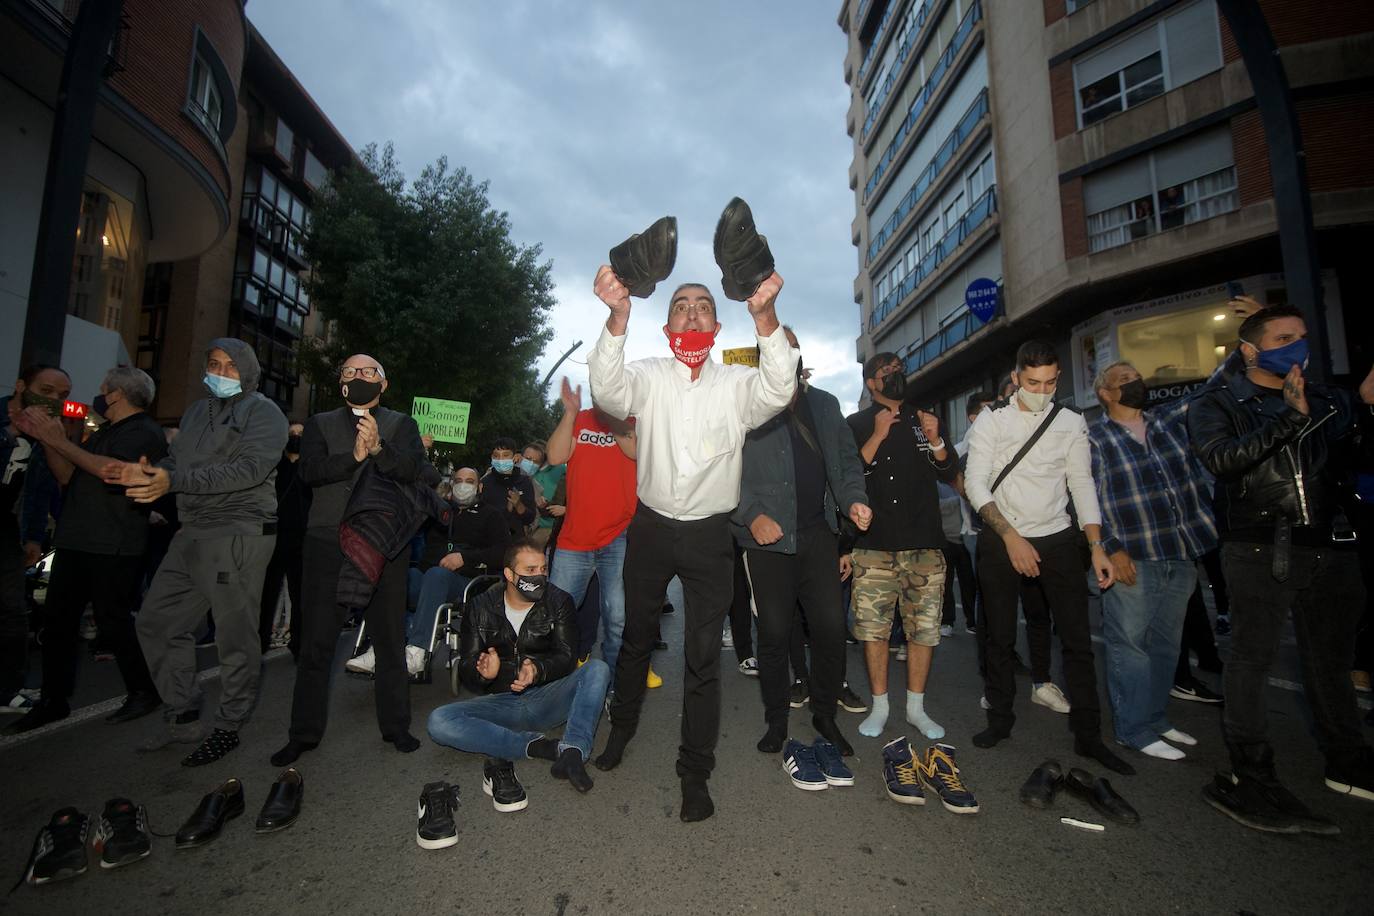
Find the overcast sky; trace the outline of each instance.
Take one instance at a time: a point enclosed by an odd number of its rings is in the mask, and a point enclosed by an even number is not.
[[[748,200],[786,283],[777,303],[780,319],[795,326],[813,382],[837,395],[848,413],[861,390],[854,346],[859,324],[851,290],[857,262],[848,234],[855,210],[846,177],[852,148],[844,129],[849,94],[841,73],[847,40],[836,24],[840,0],[657,0],[609,2],[581,0],[249,0],[246,13],[354,148],[393,140],[403,170],[412,177],[441,154],[489,185],[492,205],[508,212],[516,242],[541,245],[555,277],[554,335],[540,367],[542,372],[576,339],[585,343],[559,373],[585,383],[585,361],[608,312],[590,291],[594,274],[612,246],[666,213],[678,217],[679,249],[675,273],[647,300],[634,300],[628,353],[631,358],[668,353],[662,330],[668,293],[680,281],[703,279],[717,295],[722,329],[716,349],[753,344],[752,323],[743,304],[723,300],[710,242],[720,210],[733,195]]]

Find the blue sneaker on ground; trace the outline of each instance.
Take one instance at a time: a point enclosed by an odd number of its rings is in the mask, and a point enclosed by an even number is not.
[[[789,775],[793,784],[798,788],[809,791],[823,790],[829,788],[829,783],[817,762],[816,755],[812,747],[803,744],[792,738],[785,746],[783,754],[783,768]]]
[[[823,738],[817,737],[814,742],[812,748],[816,762],[827,784],[834,786],[854,786],[854,774],[844,762],[840,751],[829,741]]]
[[[974,796],[963,784],[953,757],[955,749],[952,745],[938,743],[929,747],[917,765],[920,781],[938,795],[946,809],[955,814],[977,814],[980,808]]]
[[[884,746],[882,753],[884,777],[889,797],[899,803],[911,805],[925,805],[925,797],[917,773],[917,768],[912,750],[906,736],[901,736]]]

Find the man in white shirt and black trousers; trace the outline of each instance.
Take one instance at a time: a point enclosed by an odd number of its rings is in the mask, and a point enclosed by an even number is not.
[[[630,308],[629,288],[609,265],[599,269],[593,289],[612,312],[589,360],[590,387],[595,405],[616,418],[636,417],[638,508],[628,530],[624,582],[627,621],[616,673],[611,735],[595,765],[606,771],[616,767],[636,729],[665,589],[674,575],[680,576],[685,592],[684,654],[685,664],[681,743],[677,768],[682,784],[681,820],[692,823],[710,817],[715,812],[706,784],[713,766],[720,716],[720,632],[732,599],[734,552],[729,517],[739,500],[745,434],[775,416],[793,400],[799,352],[790,346],[775,314],[775,299],[784,282],[774,271],[744,300],[754,321],[760,350],[760,368],[718,364],[707,357],[720,328],[712,295],[702,284],[684,284],[672,294],[665,331],[673,357],[623,361]]]
[[[1069,724],[1075,735],[1075,751],[1118,773],[1133,775],[1134,769],[1105,746],[1101,738],[1100,706],[1090,630],[1081,541],[1068,512],[1070,494],[1091,551],[1091,561],[1100,589],[1111,587],[1115,575],[1101,538],[1099,505],[1091,472],[1091,455],[1086,424],[1080,413],[1052,404],[1061,370],[1056,352],[1048,343],[1032,340],[1019,347],[1013,379],[1017,386],[1007,404],[982,411],[968,434],[969,451],[965,476],[965,492],[985,524],[978,541],[977,571],[984,598],[987,656],[986,690],[988,728],[973,737],[974,745],[988,749],[1009,736],[1014,722],[1014,653],[1018,596],[1023,580],[1033,580],[1042,591],[1057,624],[1070,703]],[[1022,450],[1043,425],[1044,429],[1028,450]]]

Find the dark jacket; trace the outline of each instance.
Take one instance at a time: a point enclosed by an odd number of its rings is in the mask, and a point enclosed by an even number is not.
[[[307,526],[313,491],[300,478],[298,460],[294,462],[283,455],[277,466],[276,489],[278,505],[278,537],[299,538],[303,535]]]
[[[276,518],[275,471],[288,439],[288,422],[276,404],[257,391],[261,371],[253,348],[237,338],[212,339],[207,349],[222,349],[235,361],[243,391],[226,399],[209,394],[189,405],[179,422],[179,433],[171,442],[167,456],[157,464],[169,472],[171,492],[176,493],[182,534],[190,538],[262,533],[275,527]]]
[[[1310,413],[1306,417],[1278,397],[1267,396],[1239,370],[1220,375],[1193,398],[1187,417],[1192,448],[1217,480],[1215,503],[1221,532],[1245,529],[1272,529],[1281,517],[1293,526],[1305,526],[1319,530],[1327,529],[1349,495],[1357,424],[1365,426],[1366,440],[1370,434],[1371,408],[1362,405],[1357,409],[1348,392],[1311,384],[1305,387]]]
[[[503,565],[504,555],[512,540],[506,522],[505,513],[480,503],[466,508],[454,507],[449,524],[432,522],[424,528],[425,543],[419,566],[423,571],[436,566],[445,555],[454,552],[463,553],[464,565],[459,572],[468,577],[483,573],[500,571]]]
[[[505,578],[500,584],[487,590],[471,601],[460,626],[459,675],[464,685],[478,693],[507,693],[524,659],[532,660],[536,669],[535,685],[544,684],[566,676],[575,669],[574,648],[577,642],[576,611],[571,598],[567,593],[550,584],[543,599],[533,605],[518,636],[505,614]],[[500,659],[499,671],[493,680],[485,682],[476,670],[477,659],[488,647],[494,647]]]
[[[409,416],[380,406],[372,409],[381,439],[381,449],[378,454],[358,462],[353,456],[357,420],[349,406],[311,416],[304,426],[298,470],[302,481],[313,489],[308,525],[310,529],[335,529],[341,520],[356,478],[364,466],[373,465],[385,477],[400,482],[409,483],[418,480],[425,461],[423,447],[415,421]]]
[[[42,444],[36,441],[30,441],[30,454],[25,466],[16,469],[9,479],[0,480],[0,512],[18,516],[21,541],[41,544],[45,538],[50,508],[59,501],[59,484],[49,468]],[[19,444],[17,430],[11,426],[7,398],[0,405],[0,475],[7,474],[12,455]]]
[[[479,499],[484,504],[500,510],[506,518],[509,530],[514,537],[522,536],[525,527],[534,523],[538,516],[534,492],[533,479],[516,466],[509,475],[501,475],[489,468],[481,479],[482,489]],[[524,509],[520,514],[507,511],[507,502],[508,492],[513,489],[518,490]]]
[[[351,489],[349,499],[338,527],[339,546],[346,560],[341,567],[337,589],[337,602],[347,608],[367,607],[387,562],[409,547],[411,540],[428,518],[447,526],[453,509],[431,489],[417,482],[402,482],[384,476],[377,465],[366,462]]]
[[[796,554],[797,520],[797,498],[792,438],[787,425],[798,421],[793,409],[786,409],[771,420],[748,433],[743,448],[743,465],[739,506],[730,516],[735,539],[744,547],[788,554]],[[838,532],[837,513],[845,514],[853,503],[868,504],[862,465],[853,435],[834,396],[818,388],[809,386],[803,390],[813,423],[826,475],[825,516],[832,532]],[[782,529],[783,537],[773,544],[760,546],[753,539],[748,525],[761,514],[772,518]]]

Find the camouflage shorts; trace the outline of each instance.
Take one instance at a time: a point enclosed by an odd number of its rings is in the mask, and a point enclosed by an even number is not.
[[[887,641],[891,632],[894,605],[900,610],[903,629],[908,641],[923,646],[938,646],[940,639],[939,629],[942,610],[945,572],[945,560],[939,548],[897,551],[858,549],[853,550],[853,630],[855,638],[861,641]]]

